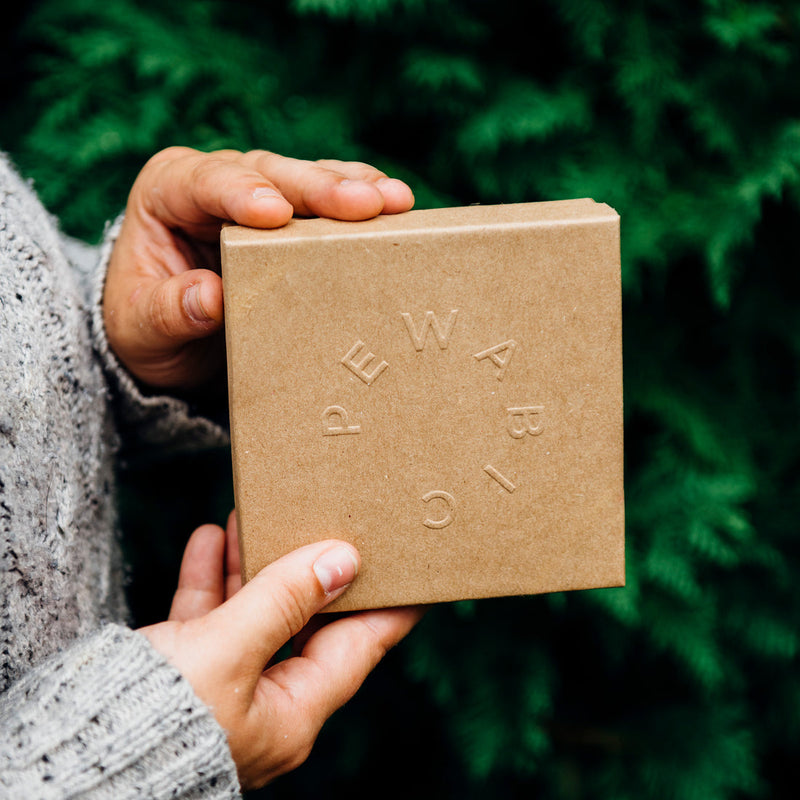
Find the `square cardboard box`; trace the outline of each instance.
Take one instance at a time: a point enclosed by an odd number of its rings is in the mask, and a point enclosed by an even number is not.
[[[362,554],[362,571],[332,611],[623,585],[624,577],[623,436],[619,217],[610,207],[583,198],[578,200],[413,211],[361,222],[297,218],[281,229],[265,231],[229,226],[222,233],[234,487],[245,581],[268,563],[300,545],[331,537],[351,541]]]

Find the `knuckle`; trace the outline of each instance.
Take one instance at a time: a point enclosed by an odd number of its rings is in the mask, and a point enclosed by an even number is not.
[[[165,148],[157,152],[149,158],[134,184],[134,186],[141,181],[141,176],[149,173],[158,174],[163,174],[163,171],[171,169],[172,165],[176,162],[197,156],[198,151],[184,146],[174,145]]]
[[[239,158],[242,154],[242,152],[238,150],[230,148],[222,148],[208,152],[207,155],[210,158],[214,158],[220,160],[225,160]]]
[[[231,748],[235,755],[248,754],[253,768],[246,771],[259,775],[258,784],[295,770],[307,760],[316,742],[321,725],[314,721],[318,717],[308,705],[291,696],[290,691],[278,701],[250,707],[249,715],[252,724],[247,728],[239,728]]]
[[[172,145],[161,150],[153,156],[151,160],[156,161],[168,161],[175,160],[189,156],[196,155],[197,151],[188,147],[177,145]]]
[[[279,163],[286,158],[268,150],[262,149],[252,149],[243,154],[242,159],[243,164],[249,168],[253,169],[267,175],[274,169],[275,165]]]
[[[246,151],[244,155],[247,157],[256,159],[263,158],[273,158],[277,155],[273,152],[265,149],[257,148]]]
[[[216,172],[223,160],[215,155],[208,154],[197,159],[191,168],[191,175],[190,184],[196,194],[202,195],[210,191],[213,187]]]
[[[311,753],[316,740],[316,731],[310,730],[310,726],[301,725],[299,730],[284,741],[285,745],[283,750],[279,755],[280,768],[281,773],[291,772],[303,764],[307,760]]]
[[[316,159],[313,163],[318,166],[325,169],[337,169],[345,165],[346,162],[338,159],[320,158],[321,159]]]
[[[376,180],[382,177],[386,177],[385,173],[370,164],[360,161],[345,161],[333,159],[321,159],[314,163],[322,168],[348,175],[357,177],[364,180]]]
[[[306,762],[311,753],[314,742],[312,741],[309,743],[303,743],[297,747],[292,755],[287,759],[284,771],[289,772],[293,771]]]
[[[312,751],[316,736],[301,732],[298,725],[294,722],[291,731],[284,727],[278,728],[278,732],[261,740],[260,744],[257,748],[259,754],[257,759],[260,763],[259,772],[271,779],[292,771],[302,765],[308,758]],[[243,750],[252,747],[252,739],[243,745]],[[263,730],[270,730],[269,726],[265,725]]]

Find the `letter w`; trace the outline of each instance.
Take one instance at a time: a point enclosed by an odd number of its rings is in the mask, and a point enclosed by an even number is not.
[[[422,351],[426,343],[428,328],[432,329],[441,350],[447,348],[458,311],[458,309],[452,309],[445,326],[442,326],[433,311],[427,311],[419,332],[410,313],[405,312],[401,314],[406,325],[408,332],[417,351]]]

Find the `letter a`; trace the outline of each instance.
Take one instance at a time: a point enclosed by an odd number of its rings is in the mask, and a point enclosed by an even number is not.
[[[505,370],[513,355],[514,350],[518,344],[512,339],[489,348],[481,352],[473,355],[479,361],[487,358],[498,367],[497,379],[502,382],[505,372]],[[501,357],[500,353],[505,353],[505,357]]]
[[[421,352],[425,346],[428,329],[432,329],[441,350],[447,349],[450,337],[458,311],[458,309],[452,309],[445,327],[443,329],[433,311],[427,311],[420,331],[417,330],[411,314],[406,312],[401,314],[416,350]]]

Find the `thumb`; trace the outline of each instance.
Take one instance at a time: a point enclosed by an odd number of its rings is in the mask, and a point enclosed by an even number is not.
[[[220,329],[223,322],[223,305],[222,284],[220,276],[210,270],[194,269],[174,275],[168,278],[155,281],[144,287],[135,301],[136,310],[141,325],[137,326],[141,335],[139,344],[152,350],[165,349],[170,350],[187,342],[208,336]]]
[[[359,553],[349,544],[334,540],[328,540],[297,549],[263,569],[236,594],[208,615],[207,622],[224,630],[231,656],[230,668],[238,677],[246,676],[253,690],[266,664],[283,645],[302,630],[313,615],[345,591],[357,575],[360,565]]]

